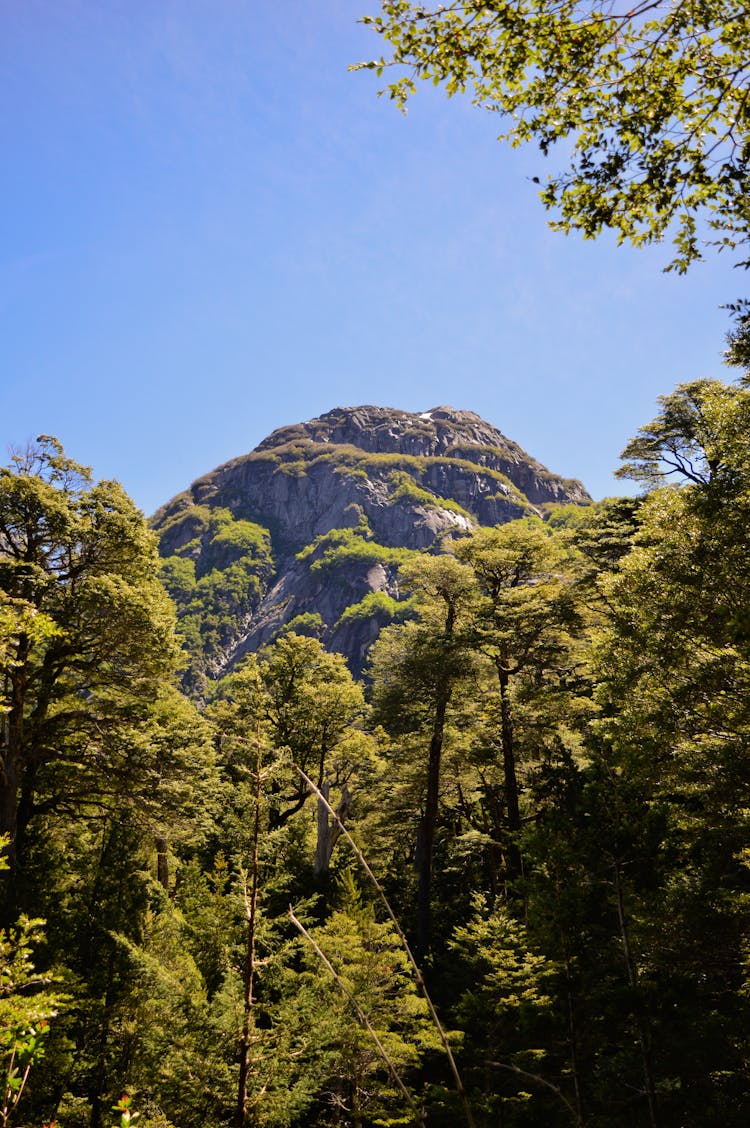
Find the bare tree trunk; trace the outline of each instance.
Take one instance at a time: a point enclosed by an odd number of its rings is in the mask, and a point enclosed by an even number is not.
[[[161,835],[155,835],[155,843],[157,855],[157,880],[164,890],[168,892],[169,888],[168,847],[167,838]]]
[[[355,1080],[352,1086],[352,1114],[353,1128],[362,1128],[363,1123],[361,1110],[360,1106],[358,1084],[356,1080]]]
[[[319,798],[317,802],[317,837],[314,873],[316,877],[320,877],[327,873],[334,848],[342,833],[340,828],[348,814],[351,804],[351,797],[346,785],[342,789],[340,804],[336,810],[336,819],[330,817],[326,806]],[[327,802],[330,794],[330,785],[323,782],[319,787]]]

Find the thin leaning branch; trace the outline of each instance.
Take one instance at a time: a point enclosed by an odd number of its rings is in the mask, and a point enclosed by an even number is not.
[[[584,1123],[579,1112],[565,1096],[558,1086],[537,1074],[529,1072],[515,1065],[496,1061],[488,1061],[490,1066],[506,1070],[530,1081],[537,1083],[555,1094],[573,1117],[577,1128],[581,1128]]]
[[[394,913],[383,889],[358,846],[334,809],[319,789],[298,765],[294,764],[295,769],[310,789],[320,800],[337,823],[343,835],[350,844],[373,886],[376,890],[395,928],[414,973],[416,983],[425,1000],[448,1059],[456,1088],[461,1101],[468,1128],[477,1128],[475,1123],[459,1071],[445,1032],[426,987],[421,971],[417,963],[401,926]]]
[[[417,1107],[411,1094],[403,1082],[396,1068],[366,1014],[315,940],[304,927],[294,913],[291,905],[288,910],[288,916],[292,923],[305,938],[311,946],[353,1008],[359,1020],[369,1033],[389,1071],[412,1111],[417,1124],[426,1125],[425,1113]]]

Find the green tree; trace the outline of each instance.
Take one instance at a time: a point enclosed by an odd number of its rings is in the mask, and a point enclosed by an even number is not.
[[[711,381],[682,386],[662,400],[662,412],[626,448],[626,471],[652,484],[677,474],[682,484],[654,486],[640,509],[640,526],[633,549],[602,585],[609,610],[595,656],[601,717],[594,725],[595,742],[620,793],[634,792],[652,818],[664,824],[659,838],[612,854],[612,873],[631,995],[635,998],[644,1072],[651,1071],[651,1123],[675,1123],[700,1106],[707,1122],[741,1123],[749,1080],[737,1033],[748,1019],[741,989],[746,943],[747,874],[741,861],[749,833],[744,798],[750,786],[748,771],[750,647],[747,610],[750,590],[746,535],[750,506],[750,392]],[[635,806],[626,802],[619,825],[635,825]]]
[[[0,470],[0,585],[6,634],[0,648],[2,751],[0,778],[0,831],[10,838],[7,854],[12,879],[23,855],[30,820],[51,811],[81,812],[93,803],[130,756],[129,736],[149,719],[149,707],[172,676],[177,657],[173,610],[159,583],[155,545],[140,513],[116,482],[93,482],[89,471],[66,457],[57,441],[43,436],[37,444],[14,456],[11,467]]]
[[[175,851],[194,849],[209,828],[217,781],[208,727],[172,684],[180,657],[174,634],[174,611],[159,582],[155,542],[141,515],[116,482],[94,482],[89,471],[65,456],[57,440],[42,437],[0,472],[0,649],[2,757],[0,776],[0,813],[11,842],[7,855],[14,881],[6,890],[6,917],[18,902],[46,918],[45,964],[60,964],[71,1003],[51,1033],[45,1071],[33,1079],[33,1104],[41,1116],[54,1110],[74,1128],[103,1125],[131,1066],[134,1041],[128,1020],[137,971],[127,951],[143,944],[155,875],[164,895],[174,888]]]
[[[348,812],[356,778],[366,779],[375,750],[373,740],[363,731],[368,712],[361,686],[354,681],[341,655],[328,653],[317,639],[290,632],[259,653],[257,665],[257,680],[253,704],[247,703],[247,717],[253,716],[251,731],[259,721],[265,738],[276,752],[286,751],[286,764],[273,772],[269,782],[269,817],[272,828],[281,826],[303,808],[309,796],[308,789],[289,760],[310,776],[327,797],[335,790],[338,796],[338,808],[342,818]],[[322,806],[318,805],[315,871],[319,877],[327,872],[339,832]],[[233,680],[226,681],[230,692]]]
[[[449,96],[470,90],[475,104],[503,115],[503,138],[515,145],[534,140],[545,157],[559,144],[570,164],[548,178],[541,194],[544,204],[560,213],[553,226],[594,237],[607,227],[634,244],[655,241],[672,231],[677,252],[672,265],[681,271],[701,256],[699,219],[704,218],[720,247],[734,247],[747,241],[750,212],[747,189],[750,157],[750,114],[747,97],[750,32],[743,8],[729,0],[670,4],[648,1],[620,7],[581,0],[513,0],[509,3],[456,0],[430,8],[414,0],[383,0],[381,15],[363,20],[390,44],[390,55],[359,65],[377,70],[394,64],[408,71],[386,88],[402,107],[422,78],[444,86]]]
[[[473,1101],[490,1123],[516,1123],[513,1106],[519,1106],[522,1113],[530,1101],[529,1086],[538,1098],[546,1089],[555,1093],[563,1108],[571,1109],[566,1098],[552,1083],[539,1076],[546,1055],[539,1043],[548,1037],[546,1024],[553,1001],[549,993],[555,967],[530,945],[525,929],[499,900],[492,908],[481,894],[475,894],[471,915],[466,923],[456,929],[450,947],[466,984],[457,1005],[458,1018],[466,1032],[463,1050],[475,1069]],[[535,1100],[532,1104],[536,1124],[541,1120],[539,1105]],[[544,1123],[557,1123],[553,1112],[547,1110]]]
[[[413,1097],[411,1113],[390,1071],[394,1070],[401,1079],[414,1073],[424,1055],[441,1048],[424,999],[419,996],[407,957],[391,923],[377,922],[372,905],[364,901],[349,873],[345,875],[340,888],[341,905],[324,925],[311,930],[310,936],[319,951],[307,946],[298,993],[308,997],[306,1011],[312,1018],[310,1031],[319,1056],[320,1079],[318,1099],[325,1110],[316,1123],[322,1124],[350,1124],[355,1128],[415,1123]],[[322,961],[320,953],[331,964],[328,969]]]
[[[744,446],[750,424],[750,395],[747,389],[728,385],[717,380],[704,379],[679,385],[675,391],[659,398],[661,410],[655,419],[643,427],[627,445],[622,456],[625,461],[617,473],[619,477],[635,479],[648,488],[667,484],[670,479],[680,486],[686,483],[722,492],[747,485],[742,476],[747,470]]]
[[[219,696],[206,711],[214,730],[225,779],[215,837],[223,853],[214,856],[213,869],[203,873],[193,861],[177,893],[188,947],[209,988],[209,1018],[223,1047],[224,1065],[216,1074],[232,1081],[235,1124],[287,1125],[306,1111],[315,1095],[320,1065],[311,1052],[306,1010],[298,998],[295,947],[288,945],[286,909],[291,899],[303,900],[311,886],[309,819],[298,818],[299,777],[290,762],[291,747],[314,773],[357,768],[361,733],[348,740],[348,725],[359,721],[364,699],[340,660],[326,654],[316,641],[292,634],[247,661],[219,685]],[[330,700],[326,700],[324,684],[331,684]],[[347,714],[345,701],[355,708]]]
[[[417,893],[417,948],[423,956],[429,947],[431,931],[431,897],[435,840],[440,803],[441,773],[447,718],[456,686],[471,668],[471,656],[466,644],[467,616],[476,593],[471,569],[451,555],[426,556],[402,566],[400,575],[405,588],[411,592],[417,620],[385,629],[372,651],[373,691],[377,714],[393,735],[415,733],[428,742],[420,799],[421,811],[416,845]]]
[[[43,921],[22,917],[12,929],[0,933],[0,1125],[7,1128],[26,1089],[30,1073],[44,1055],[44,1043],[50,1022],[65,999],[51,988],[51,978],[36,971],[32,957],[33,947],[44,942]]]
[[[178,1125],[182,1128],[195,1128],[226,1123],[236,1091],[236,1035],[234,1006],[228,1006],[227,995],[210,993],[186,941],[187,923],[180,909],[164,895],[153,897],[144,917],[142,935],[138,943],[123,933],[116,938],[130,970],[130,982],[120,1026],[120,1038],[127,1044],[127,1070],[120,1082],[136,1094],[141,1124],[144,1119]]]
[[[574,680],[575,655],[572,634],[581,624],[574,597],[567,548],[540,524],[519,521],[492,529],[480,530],[458,547],[458,554],[473,570],[480,593],[472,623],[472,643],[490,662],[496,674],[499,694],[498,737],[491,743],[499,746],[503,777],[504,827],[497,829],[507,841],[507,875],[512,882],[521,875],[520,833],[522,822],[519,777],[519,755],[525,751],[527,759],[539,759],[544,743],[554,733],[564,708],[570,709],[573,700],[566,683]]]

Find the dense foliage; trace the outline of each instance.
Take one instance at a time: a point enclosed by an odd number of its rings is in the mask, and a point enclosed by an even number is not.
[[[180,669],[175,617],[156,579],[160,566],[149,530],[118,486],[95,482],[48,438],[18,455],[0,479],[0,601],[6,928],[0,939],[0,1042],[3,1125],[105,1128],[137,1111],[141,1128],[430,1124],[611,1128],[745,1125],[750,1089],[747,1054],[750,761],[750,457],[750,388],[703,380],[677,388],[628,446],[623,470],[646,485],[644,497],[557,508],[447,542],[442,553],[403,553],[398,559],[401,600],[380,596],[385,622],[363,683],[320,643],[314,615],[305,616],[222,678],[200,680],[200,710],[174,688]],[[166,578],[181,594],[183,636],[193,661],[212,630],[211,601],[191,595],[204,580],[215,586],[219,633],[222,582],[251,584],[271,558],[265,530],[215,509],[194,515],[203,550],[200,577],[172,556]],[[306,556],[327,583],[351,553],[377,560],[380,550],[359,526],[322,537]],[[378,882],[377,890],[362,866],[361,849]]]
[[[673,3],[651,0],[619,5],[588,0],[454,0],[430,7],[413,0],[383,0],[381,15],[364,19],[388,44],[388,55],[359,65],[381,72],[389,65],[404,71],[386,89],[403,108],[420,78],[444,85],[448,95],[470,91],[476,105],[502,114],[502,137],[516,145],[535,141],[545,158],[559,146],[569,164],[546,179],[541,200],[560,215],[554,226],[594,237],[607,227],[635,244],[656,240],[673,231],[676,254],[673,265],[682,271],[701,255],[701,219],[713,228],[718,246],[743,249],[748,237],[748,176],[750,156],[750,114],[747,97],[750,38],[746,10],[731,0],[679,0]]]

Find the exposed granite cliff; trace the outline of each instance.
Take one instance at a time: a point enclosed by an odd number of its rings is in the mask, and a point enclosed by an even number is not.
[[[259,647],[288,625],[318,633],[328,645],[346,654],[355,669],[360,668],[370,643],[398,609],[397,567],[404,553],[438,548],[444,537],[467,535],[474,527],[507,522],[551,503],[583,503],[590,499],[580,482],[557,477],[475,413],[441,406],[419,414],[371,406],[335,409],[318,418],[276,430],[253,451],[220,466],[162,507],[153,518],[165,559],[165,578],[177,601],[195,661],[210,677],[225,672],[244,654]]]

